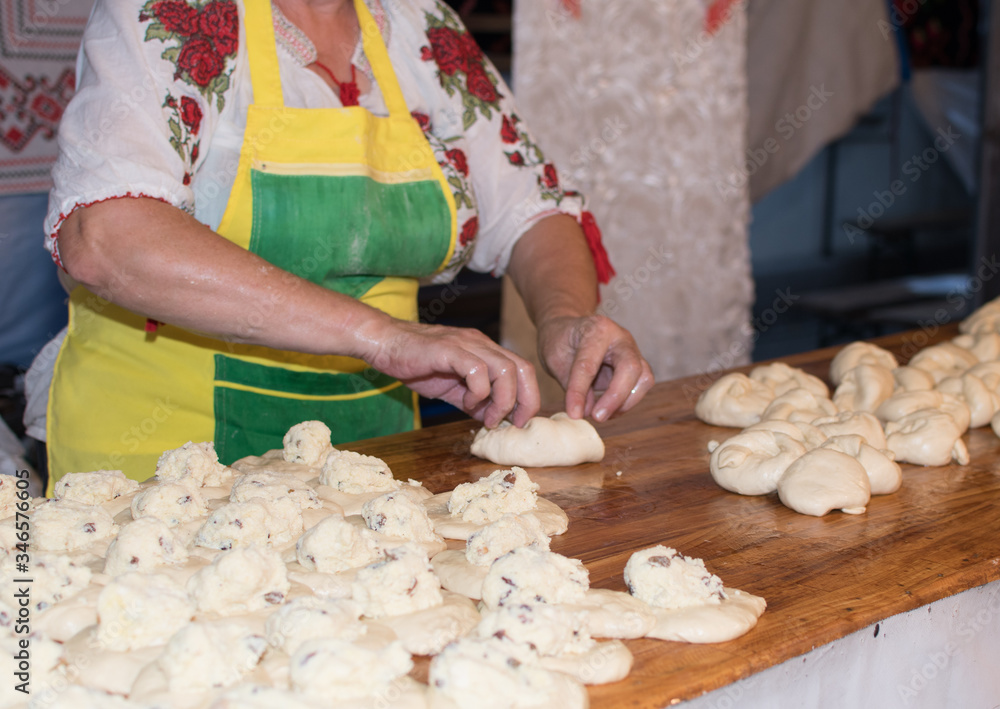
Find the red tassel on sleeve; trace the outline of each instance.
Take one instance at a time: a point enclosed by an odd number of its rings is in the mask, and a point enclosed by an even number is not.
[[[612,265],[602,242],[601,230],[591,212],[585,210],[581,215],[579,221],[583,231],[596,268],[598,283],[607,284],[616,273]]]
[[[709,36],[714,36],[729,19],[735,5],[740,0],[714,0],[707,10],[705,21],[705,31]]]

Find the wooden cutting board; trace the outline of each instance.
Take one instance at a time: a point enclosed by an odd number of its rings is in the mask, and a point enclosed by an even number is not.
[[[626,681],[590,689],[593,707],[660,708],[710,691],[897,614],[1000,578],[1000,441],[988,427],[965,434],[972,464],[932,468],[904,465],[904,487],[893,495],[874,497],[865,514],[854,516],[836,512],[821,518],[800,515],[781,505],[776,496],[746,497],[727,492],[713,482],[708,471],[708,441],[728,438],[739,430],[712,427],[694,418],[693,403],[712,378],[695,377],[659,384],[635,410],[598,428],[608,447],[604,462],[573,467],[529,470],[544,496],[565,508],[571,520],[568,533],[553,540],[552,550],[582,560],[589,569],[592,587],[625,590],[622,571],[632,552],[657,544],[672,546],[688,556],[699,557],[728,585],[766,598],[769,607],[754,630],[734,641],[713,645],[691,645],[648,640],[628,641],[636,662]],[[471,420],[345,446],[386,460],[398,479],[416,478],[437,493],[488,474],[498,467],[470,456],[469,447],[476,423]],[[915,332],[877,340],[905,361],[929,341],[926,333]],[[782,359],[825,379],[836,347]],[[935,334],[934,341],[956,333],[948,330]]]

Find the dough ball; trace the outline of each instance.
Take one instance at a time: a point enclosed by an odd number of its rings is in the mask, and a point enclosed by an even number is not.
[[[359,570],[352,586],[352,598],[361,605],[363,615],[372,618],[405,614],[441,605],[443,601],[440,583],[430,565],[426,552],[416,544],[405,544],[385,552],[385,558]]]
[[[134,571],[151,571],[161,566],[184,563],[188,558],[187,550],[181,540],[176,537],[166,523],[155,517],[145,517],[124,526],[108,548],[103,572],[111,577]]]
[[[780,419],[767,419],[746,428],[742,432],[759,431],[770,431],[783,434],[803,444],[809,450],[820,446],[828,436],[814,424],[798,421],[794,423]],[[718,446],[710,446],[710,453]]]
[[[762,495],[775,491],[777,481],[791,463],[806,452],[806,447],[794,438],[769,430],[758,429],[745,431],[728,439],[713,450],[709,461],[710,473],[717,484],[727,490],[746,495]]]
[[[861,463],[847,454],[827,448],[819,448],[807,453],[789,467],[778,483],[779,497],[782,503],[799,513],[815,516],[822,516],[837,508],[849,514],[863,513],[870,499],[871,489],[868,475]]]
[[[968,370],[968,374],[970,374],[978,377],[992,390],[1000,393],[1000,361],[991,361],[978,364]]]
[[[494,637],[528,645],[541,656],[550,656],[566,654],[579,654],[589,651],[596,644],[587,630],[587,612],[569,609],[562,606],[538,603],[515,603],[504,605],[484,613],[476,629],[476,635],[482,638]]]
[[[896,391],[923,391],[933,389],[935,385],[934,377],[924,370],[908,366],[900,366],[893,370]]]
[[[801,422],[810,423],[816,419],[837,414],[838,410],[835,404],[828,399],[816,396],[804,387],[790,390],[772,401],[761,415],[761,420],[776,419],[786,420],[794,423]]]
[[[334,573],[370,564],[383,556],[383,552],[374,534],[347,521],[341,515],[330,515],[304,533],[296,543],[296,556],[299,563],[308,570],[327,573]]]
[[[433,703],[435,694],[443,696],[459,709],[508,709],[512,707],[558,707],[562,709],[581,709],[588,706],[588,697],[585,687],[576,680],[563,673],[550,671],[538,666],[538,657],[528,646],[495,638],[465,637],[451,644],[431,661],[429,675]]]
[[[300,423],[293,426],[289,429],[283,438],[283,458],[286,462],[303,464],[314,467],[319,466],[330,452],[334,450],[331,441],[331,431],[325,423],[313,420]]]
[[[297,504],[287,497],[272,501],[256,498],[246,502],[231,502],[215,510],[198,530],[193,543],[206,548],[223,550],[254,545],[281,545],[291,543],[303,533],[303,522],[301,512]]]
[[[752,380],[762,383],[773,391],[775,395],[779,396],[794,388],[805,388],[819,398],[829,398],[830,393],[826,384],[819,378],[804,371],[781,362],[776,362],[771,364],[758,366],[751,370],[749,376]]]
[[[485,526],[470,536],[466,543],[465,557],[471,564],[482,567],[488,567],[497,559],[516,548],[526,546],[540,550],[549,551],[550,539],[546,534],[540,521],[536,517],[505,514],[500,519]]]
[[[961,438],[963,432],[950,415],[934,409],[922,409],[886,424],[887,446],[893,453],[897,461],[927,466],[946,466],[953,460],[962,465],[968,464],[969,460],[968,450]]]
[[[741,428],[760,422],[762,414],[776,396],[773,390],[765,384],[754,380],[742,373],[730,373],[717,380],[700,395],[695,407],[695,414],[702,421],[711,425]]]
[[[366,626],[359,620],[361,608],[355,603],[344,599],[324,599],[314,596],[297,598],[282,606],[268,617],[266,625],[266,638],[271,645],[292,656],[305,641],[330,637],[352,642],[366,633]]]
[[[471,447],[472,454],[500,465],[529,467],[570,466],[588,462],[598,462],[603,459],[605,450],[602,439],[592,425],[584,419],[572,419],[565,412],[555,413],[551,418],[533,417],[521,429],[504,420],[496,429],[481,428],[476,434]]]
[[[992,362],[1000,359],[1000,333],[994,332],[984,332],[977,335],[970,334],[962,335],[952,339],[952,343],[970,351],[981,362]]]
[[[210,565],[197,571],[187,582],[187,590],[195,601],[200,612],[213,612],[226,616],[247,613],[283,603],[290,587],[285,565],[277,553],[269,549],[256,547],[230,549],[218,555]]]
[[[369,529],[391,538],[429,542],[443,542],[443,538],[434,532],[433,524],[422,504],[401,490],[397,492],[391,492],[372,499],[365,503],[362,508],[362,516]]]
[[[254,499],[263,499],[270,502],[286,497],[294,501],[300,510],[322,508],[322,502],[313,488],[297,479],[294,475],[264,471],[256,471],[238,476],[233,484],[229,499],[233,502],[244,502]]]
[[[529,475],[521,468],[515,467],[508,470],[497,470],[488,476],[473,483],[464,483],[457,486],[453,491],[448,503],[448,510],[452,516],[474,524],[486,524],[496,521],[505,514],[516,514],[533,510],[537,505],[537,491],[539,486],[530,480]]]
[[[845,435],[859,435],[871,446],[877,449],[886,449],[885,433],[881,423],[875,415],[865,412],[844,411],[837,415],[816,420],[813,425],[821,431],[826,438]]]
[[[381,459],[351,451],[335,451],[327,456],[323,464],[319,481],[322,485],[327,485],[345,493],[356,494],[371,492],[387,492],[399,490],[401,483],[393,478],[391,470]]]
[[[863,364],[845,372],[836,390],[833,399],[834,405],[841,411],[874,412],[880,404],[893,394],[895,387],[895,379],[891,370],[880,365]]]
[[[937,385],[937,389],[943,393],[953,395],[966,404],[970,411],[970,428],[978,428],[989,424],[991,419],[1000,409],[1000,395],[995,391],[987,386],[983,380],[973,374],[967,372],[959,377],[951,377],[944,379]]]
[[[137,491],[139,487],[139,483],[126,477],[120,470],[100,470],[91,472],[68,473],[55,484],[54,495],[57,500],[69,500],[87,505],[98,505]]]
[[[171,691],[202,691],[236,684],[256,666],[267,647],[267,642],[263,636],[253,633],[244,623],[224,622],[197,622],[188,624],[172,636],[157,661],[167,678]]]
[[[306,641],[291,658],[290,667],[291,686],[297,691],[333,704],[354,699],[384,695],[393,683],[408,674],[414,665],[410,656],[398,641],[377,650],[358,646],[342,639],[329,638]]]
[[[484,605],[491,610],[510,603],[573,603],[581,601],[589,588],[589,572],[578,559],[571,559],[556,553],[521,546],[493,562],[483,582],[482,597]]]
[[[961,333],[978,335],[983,333],[994,332],[1000,332],[1000,297],[992,301],[988,302],[979,308],[959,324],[959,329]]]
[[[950,415],[962,434],[967,430],[971,421],[971,412],[966,404],[955,396],[934,389],[928,391],[898,392],[888,399],[874,412],[878,418],[886,423],[898,421],[919,411],[930,409]]]
[[[862,364],[867,364],[881,366],[891,370],[897,367],[898,363],[894,355],[887,350],[867,342],[857,341],[847,345],[838,352],[831,362],[830,369],[830,379],[834,386],[839,386],[846,372]]]
[[[171,578],[163,574],[127,573],[112,580],[103,589],[97,599],[98,626],[96,639],[101,648],[122,652],[150,646],[165,644],[176,631],[188,624],[194,615],[195,609],[184,588]]]
[[[674,609],[707,605],[717,605],[726,598],[722,581],[708,571],[701,559],[687,557],[670,547],[660,545],[633,553],[624,569],[624,579],[632,595],[655,608]]]
[[[100,506],[82,504],[67,500],[62,501],[51,501],[35,506],[31,518],[31,546],[38,551],[64,552],[77,550],[113,536],[119,531],[110,514]]]
[[[161,482],[172,482],[185,481],[196,487],[216,487],[229,483],[233,476],[234,471],[220,463],[213,442],[203,442],[197,443],[189,442],[178,448],[164,452],[159,459],[156,468],[156,479]]]
[[[13,603],[17,602],[14,595],[19,585],[14,580],[20,578],[31,578],[30,599],[32,610],[41,611],[84,590],[90,583],[92,576],[91,569],[65,555],[42,553],[35,553],[30,556],[29,574],[18,573],[15,555],[6,556],[0,564],[0,588],[3,598]]]
[[[938,382],[950,376],[959,376],[973,366],[979,363],[979,359],[969,351],[949,342],[945,342],[925,348],[914,355],[909,362],[909,366],[926,371]]]
[[[894,460],[894,455],[891,450],[878,449],[868,444],[863,437],[856,435],[832,436],[822,447],[838,451],[851,456],[860,462],[868,475],[872,495],[890,494],[898,490],[902,482],[902,473],[900,467]]]
[[[137,520],[144,517],[156,517],[170,526],[174,526],[209,514],[209,510],[205,501],[199,491],[180,483],[161,483],[143,490],[134,497],[131,504],[131,511],[133,519]]]

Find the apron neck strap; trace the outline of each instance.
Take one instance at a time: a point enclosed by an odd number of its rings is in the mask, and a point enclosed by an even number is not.
[[[245,32],[254,100],[255,105],[267,107],[280,108],[284,106],[273,21],[271,0],[245,0]],[[361,32],[363,48],[390,115],[394,117],[405,116],[409,113],[403,94],[395,76],[383,37],[371,13],[363,0],[354,0]]]

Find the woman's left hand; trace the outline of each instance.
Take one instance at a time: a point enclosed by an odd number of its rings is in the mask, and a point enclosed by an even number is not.
[[[634,339],[629,332],[607,317],[598,314],[584,317],[555,317],[540,324],[538,338],[539,355],[546,367],[566,390],[566,411],[573,418],[589,416],[598,421],[604,421],[617,413],[625,412],[637,404],[654,384],[654,379],[650,366],[642,356]]]

